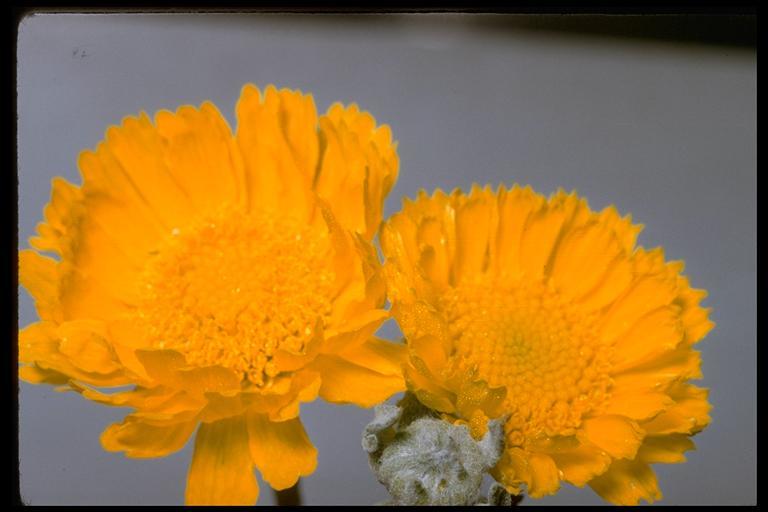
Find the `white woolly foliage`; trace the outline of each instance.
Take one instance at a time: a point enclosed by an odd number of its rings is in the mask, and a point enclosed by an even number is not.
[[[481,501],[480,490],[485,473],[496,464],[502,453],[503,433],[502,420],[490,421],[488,431],[482,440],[475,442],[466,426],[452,424],[439,418],[434,412],[426,408],[407,393],[405,397],[398,405],[380,405],[375,408],[375,418],[364,430],[362,444],[369,457],[370,464],[380,482],[386,486],[392,497],[391,505],[457,505],[502,504],[509,500],[509,495],[499,486],[492,486],[487,502]]]

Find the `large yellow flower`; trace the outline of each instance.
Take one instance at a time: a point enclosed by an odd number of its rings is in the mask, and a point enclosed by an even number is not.
[[[707,392],[686,382],[701,377],[699,353],[691,348],[713,327],[699,304],[706,292],[692,289],[681,273],[683,262],[665,263],[662,249],[646,250],[634,245],[641,228],[610,207],[598,213],[590,210],[584,199],[560,192],[547,199],[527,188],[473,188],[470,194],[436,192],[430,197],[423,192],[383,225],[381,239],[394,314],[406,336],[410,357],[405,367],[407,386],[425,405],[443,413],[446,419],[467,423],[476,437],[483,433],[488,418],[505,416],[505,452],[492,474],[512,492],[519,493],[524,483],[530,496],[539,497],[556,492],[562,480],[578,486],[589,484],[600,496],[615,504],[636,504],[641,498],[650,502],[661,497],[651,463],[684,462],[684,452],[695,447],[689,438],[709,423]]]
[[[80,155],[81,188],[57,178],[32,250],[20,251],[20,281],[34,297],[40,320],[19,332],[20,377],[31,383],[62,384],[101,404],[133,407],[136,411],[104,431],[101,440],[105,449],[136,457],[159,457],[181,449],[198,426],[185,499],[190,504],[253,504],[259,495],[253,465],[274,489],[284,489],[315,470],[317,454],[299,420],[299,404],[320,397],[332,402],[371,406],[403,388],[400,347],[372,337],[384,318],[385,285],[372,241],[381,221],[383,200],[397,179],[398,159],[388,126],[377,127],[371,114],[335,103],[319,120],[311,95],[268,87],[263,95],[253,85],[246,85],[237,106],[237,130],[234,136],[213,103],[158,112],[153,123],[146,114],[125,118],[120,126],[108,128],[104,142]],[[133,385],[130,390],[108,394],[96,388]]]

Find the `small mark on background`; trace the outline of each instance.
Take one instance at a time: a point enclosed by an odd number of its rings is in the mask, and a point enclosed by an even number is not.
[[[78,46],[72,49],[72,59],[83,59],[92,55],[92,47],[88,45]]]

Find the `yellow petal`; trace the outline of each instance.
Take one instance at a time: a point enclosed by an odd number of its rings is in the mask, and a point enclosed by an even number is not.
[[[62,321],[63,319],[60,309],[59,294],[59,275],[58,264],[54,259],[42,256],[31,250],[21,250],[19,254],[19,283],[27,289],[34,299],[37,312],[41,320]]]
[[[275,350],[272,360],[279,372],[295,371],[305,366],[315,358],[325,340],[322,322],[319,318],[311,332],[311,337],[306,341],[302,350],[298,352],[292,351],[279,347]]]
[[[24,363],[32,363],[38,360],[50,360],[58,355],[58,351],[59,339],[57,325],[52,322],[43,321],[31,324],[19,331],[19,362]]]
[[[38,224],[37,228],[38,236],[30,239],[30,244],[35,248],[41,251],[49,251],[54,252],[61,256],[67,257],[71,254],[72,246],[71,242],[79,230],[79,222],[83,212],[82,200],[83,198],[82,189],[68,182],[60,177],[54,177],[51,182],[51,199],[44,209],[45,222]]]
[[[590,209],[586,200],[578,196],[575,191],[569,193],[560,187],[557,192],[551,195],[548,201],[551,208],[560,210],[564,213],[566,221],[565,225],[569,229],[577,229],[583,226],[593,218],[594,214]]]
[[[255,505],[259,492],[249,449],[249,444],[245,418],[241,416],[222,420],[212,423],[202,423],[197,433],[192,461],[188,473],[185,499],[187,505]]]
[[[103,393],[89,386],[76,382],[71,382],[70,387],[76,392],[80,393],[83,397],[101,404],[112,406],[122,406],[142,409],[146,406],[153,407],[158,401],[162,402],[166,400],[173,394],[172,390],[159,386],[151,388],[136,387],[130,390],[119,392],[107,393]]]
[[[662,494],[658,487],[656,477],[650,466],[642,462],[622,460],[618,460],[613,463],[607,472],[591,481],[589,486],[603,498],[616,505],[637,505],[641,498],[650,503],[662,499]]]
[[[340,326],[335,329],[329,329],[320,349],[323,353],[330,354],[341,352],[354,349],[369,340],[385,320],[389,319],[390,313],[382,309],[373,309],[365,308],[366,310],[357,314],[349,313],[345,315],[346,321]],[[345,329],[339,333],[340,328]]]
[[[108,335],[112,343],[112,347],[116,355],[124,367],[135,376],[137,381],[151,380],[144,366],[136,354],[136,349],[145,349],[149,347],[150,343],[146,332],[131,319],[123,319],[125,318],[106,322]]]
[[[386,375],[396,375],[401,373],[401,367],[407,357],[407,350],[406,345],[400,342],[392,342],[382,339],[376,337],[372,337],[367,341],[356,347],[340,352],[338,356],[348,361],[353,363]]]
[[[665,410],[675,402],[665,393],[645,391],[625,391],[620,388],[616,388],[617,390],[609,399],[603,412],[610,415],[619,415],[636,420],[645,420],[651,418],[656,415]]]
[[[708,317],[711,310],[700,306],[700,302],[707,296],[706,290],[695,289],[691,288],[687,278],[680,276],[678,279],[679,294],[675,303],[681,307],[681,315],[686,335],[686,344],[693,344],[701,340],[715,325]]]
[[[350,332],[372,320],[371,315],[387,316],[384,311],[370,311],[383,306],[386,294],[386,286],[381,275],[381,268],[373,246],[358,235],[344,230],[332,212],[329,205],[318,199],[318,205],[334,251],[332,262],[332,268],[335,274],[334,286],[334,298],[331,314],[326,323],[329,338],[339,332]],[[351,327],[349,323],[354,323],[356,327]]]
[[[708,390],[684,383],[677,383],[668,391],[675,403],[662,413],[651,420],[643,423],[642,427],[651,435],[678,433],[692,434],[701,431],[711,420],[708,414],[712,406],[707,402]]]
[[[602,338],[607,342],[614,340],[620,335],[649,313],[659,308],[669,305],[676,296],[675,281],[656,275],[638,277],[631,287],[613,304],[604,317],[600,319],[602,334]]]
[[[320,134],[323,145],[322,157],[315,185],[318,195],[333,205],[334,212],[344,227],[364,235],[367,240],[371,240],[378,229],[382,218],[384,199],[393,187],[398,175],[399,161],[396,151],[396,144],[392,142],[390,128],[386,125],[377,127],[374,119],[369,113],[361,111],[354,103],[347,108],[336,102],[320,120]]]
[[[43,384],[60,385],[68,383],[71,377],[54,370],[43,369],[36,366],[21,366],[18,370],[18,375],[20,379],[33,384]]]
[[[511,493],[514,488],[515,494],[519,494],[520,490],[519,487],[522,482],[520,472],[525,469],[524,456],[525,452],[521,448],[514,447],[505,450],[502,455],[499,461],[491,471],[492,476],[499,482]]]
[[[389,218],[386,223],[382,226],[380,234],[380,241],[382,252],[386,258],[389,266],[395,265],[397,270],[410,278],[414,276],[420,256],[420,252],[417,243],[417,225],[414,220],[402,213],[398,213]],[[390,279],[390,294],[394,293],[403,298],[407,297],[413,291],[407,286],[402,289],[391,289],[395,284]],[[403,280],[403,283],[408,284],[408,280]]]
[[[312,96],[285,89],[279,90],[269,85],[262,96],[259,90],[250,83],[243,87],[236,107],[237,125],[236,138],[245,166],[249,208],[271,211],[288,210],[299,218],[306,218],[310,203],[309,198],[318,158],[317,114]]]
[[[225,203],[235,204],[242,190],[238,190],[243,184],[243,170],[236,168],[237,157],[232,132],[217,108],[211,102],[204,102],[199,109],[188,105],[180,107],[175,113],[163,110],[154,115],[158,133],[165,142],[164,146],[169,171],[189,198],[196,209],[203,211],[218,207]]]
[[[596,476],[606,471],[611,463],[611,457],[604,453],[599,449],[591,445],[580,444],[579,446],[571,449],[550,454],[560,471],[562,471],[563,479],[576,486],[581,487],[583,486]]]
[[[105,374],[120,370],[121,366],[108,341],[105,337],[104,332],[97,323],[81,320],[63,323],[59,328],[59,335],[61,339],[58,350],[75,365],[85,371]]]
[[[445,367],[448,361],[448,347],[438,336],[428,335],[409,338],[408,349],[419,359],[425,363],[430,373],[434,375],[439,375]]]
[[[577,229],[589,219],[591,213],[584,199],[579,198],[574,192],[567,194],[561,189],[550,197],[545,207],[534,213],[527,219],[521,245],[521,260],[525,274],[533,278],[537,278],[551,273],[552,262],[564,233],[572,229]]]
[[[385,375],[355,364],[335,356],[327,355],[321,355],[312,363],[313,368],[321,373],[322,379],[320,394],[325,400],[335,403],[352,404],[367,408],[382,402],[392,395],[405,389],[405,385],[402,375]]]
[[[529,216],[525,225],[521,241],[520,261],[523,272],[532,279],[540,278],[544,274],[563,225],[566,220],[565,211],[547,206],[540,209]]]
[[[61,296],[62,310],[66,319],[83,318],[92,318],[107,321],[117,318],[125,314],[127,308],[135,299],[135,289],[136,279],[131,279],[133,275],[118,266],[112,266],[108,263],[114,254],[110,255],[103,253],[99,255],[106,263],[92,266],[88,263],[82,262],[74,266],[68,262],[62,263]],[[92,269],[93,273],[85,274],[78,269],[87,268]],[[105,276],[120,274],[113,279]]]
[[[606,208],[600,212],[599,217],[600,223],[605,225],[611,228],[621,242],[623,248],[626,253],[631,254],[634,249],[637,237],[643,228],[643,225],[637,224],[632,224],[632,215],[627,215],[621,218],[616,208],[613,205]]]
[[[497,261],[496,272],[501,275],[507,274],[514,277],[520,275],[523,270],[521,259],[521,244],[528,218],[544,204],[545,199],[536,193],[528,186],[521,188],[516,185],[508,191],[502,187],[499,192],[499,222],[496,238],[495,258],[491,258],[492,261]]]
[[[540,498],[546,495],[555,493],[559,487],[559,476],[557,468],[551,457],[542,453],[531,452],[514,447],[506,450],[501,460],[495,469],[495,472],[505,486],[514,487],[519,483],[524,482],[528,485],[528,494],[534,498]]]
[[[184,369],[178,372],[179,382],[180,388],[191,394],[202,394],[212,392],[222,392],[240,390],[240,380],[236,374],[230,369],[217,366],[211,366],[209,367],[204,367]]]
[[[153,184],[152,177],[143,174],[144,168],[136,169],[121,162],[113,151],[113,147],[108,140],[99,144],[96,150],[81,152],[78,163],[84,179],[81,197],[77,203],[73,204],[61,239],[59,252],[65,260],[78,260],[80,267],[86,262],[102,269],[103,280],[108,281],[111,277],[110,272],[130,280],[131,274],[135,274],[147,258],[155,250],[162,239],[170,234],[174,228],[183,227],[189,220],[190,207],[186,198],[186,192],[175,183],[170,183],[159,178],[157,184]],[[139,147],[132,150],[142,155],[139,159],[146,158],[154,161],[154,172],[173,181],[170,171],[165,164],[165,150],[167,146],[143,114],[142,119],[143,129],[155,139],[151,146],[145,146],[142,140],[132,141]],[[173,208],[174,200],[165,201],[163,192],[154,195],[140,187],[148,181],[154,187],[165,182],[165,195],[179,197],[181,213],[169,216],[164,215],[165,210]],[[109,133],[119,132],[124,129],[113,127]],[[112,259],[101,257],[100,253],[110,254]],[[131,165],[144,165],[139,162]]]
[[[442,223],[433,217],[426,217],[419,223],[417,236],[420,246],[419,266],[433,285],[439,288],[446,287],[451,279],[451,252],[448,246],[448,236]]]
[[[415,303],[398,303],[392,306],[392,314],[397,320],[402,331],[409,340],[428,335],[434,337],[442,343],[446,343],[445,348],[447,354],[451,349],[447,342],[450,338],[446,321],[434,307],[424,301],[420,301]],[[440,357],[435,354],[435,357]]]
[[[144,458],[161,457],[175,452],[183,448],[196,426],[196,421],[187,421],[162,425],[149,424],[133,416],[127,416],[122,423],[117,423],[109,426],[101,435],[101,444],[106,451],[124,451],[127,457]]]
[[[166,159],[165,142],[147,115],[143,112],[137,117],[125,117],[120,126],[112,126],[107,130],[104,144],[98,147],[96,154],[101,158],[101,173],[115,184],[119,184],[119,190],[127,196],[134,194],[138,195],[152,215],[156,217],[167,232],[178,226],[182,226],[194,213],[194,207],[189,198],[168,170]],[[81,155],[81,166],[86,163]],[[84,169],[84,177],[88,180]]]
[[[644,433],[637,423],[625,417],[613,415],[614,416],[601,416],[583,421],[581,429],[577,436],[585,442],[589,442],[606,452],[614,458],[633,458],[641,443]]]
[[[98,386],[116,386],[130,384],[130,379],[125,373],[103,338],[103,332],[90,330],[98,322],[74,321],[57,325],[51,322],[39,322],[28,326],[19,332],[19,361],[23,363],[34,363],[39,370],[59,372],[72,379]],[[60,350],[62,345],[70,352],[66,354]],[[82,349],[92,345],[93,352]],[[34,375],[27,371],[33,379]]]
[[[317,449],[313,446],[306,433],[299,418],[295,418],[284,422],[271,422],[264,414],[252,413],[247,415],[247,424],[249,436],[249,446],[252,460],[259,469],[264,479],[276,490],[285,489],[294,485],[301,476],[307,476],[314,472],[317,464]]]
[[[382,250],[387,259],[385,273],[389,272],[388,278],[388,291],[390,299],[397,298],[410,302],[414,302],[414,294],[418,294],[422,299],[434,296],[446,283],[442,281],[453,279],[453,263],[456,245],[455,214],[451,199],[439,189],[429,198],[423,190],[419,192],[419,206],[414,208],[415,204],[406,198],[403,202],[403,211],[391,217],[382,228],[381,233]],[[441,283],[431,282],[424,277],[433,271],[441,272]],[[434,232],[431,228],[436,222],[442,226],[441,233]],[[446,266],[438,270],[434,265]]]
[[[688,435],[684,434],[670,434],[668,435],[655,436],[646,438],[638,451],[637,459],[647,463],[679,463],[687,461],[683,452],[695,449],[695,445]]]
[[[619,372],[672,350],[682,341],[684,332],[679,319],[679,308],[675,306],[665,306],[652,311],[641,318],[629,329],[622,334],[618,335],[614,348],[613,357],[613,371]]]
[[[612,303],[625,293],[633,280],[633,270],[631,261],[620,257],[610,263],[602,279],[594,289],[579,299],[580,305],[586,310],[600,310]]]
[[[133,413],[133,417],[149,425],[161,427],[173,423],[179,423],[191,421],[197,421],[200,417],[201,402],[192,399],[183,393],[175,393],[163,403],[158,405],[157,410],[153,410],[149,408],[145,408]]]
[[[247,390],[247,396],[243,398],[249,410],[256,413],[267,414],[271,421],[278,422],[289,420],[298,416],[301,403],[315,400],[318,395],[321,381],[319,373],[305,368],[283,378],[278,378],[272,386],[259,390]]]
[[[137,187],[131,168],[124,167],[111,151],[109,143],[105,142],[100,144],[95,152],[86,151],[80,154],[79,163],[84,179],[83,187],[75,194],[69,194],[69,199],[58,208],[57,214],[45,217],[51,230],[45,231],[56,236],[55,245],[46,241],[45,245],[52,245],[65,261],[87,258],[91,252],[97,254],[101,251],[110,251],[119,259],[108,263],[129,266],[133,264],[141,266],[148,253],[153,250],[161,237],[168,231],[156,209],[163,205],[152,205]],[[142,141],[138,141],[138,152],[146,151]],[[55,187],[50,206],[55,204],[57,191]],[[38,239],[34,247],[43,248]],[[179,194],[174,185],[170,185],[175,194]],[[162,163],[162,155],[148,155],[147,157],[159,156]],[[122,130],[113,126],[112,132]],[[141,121],[148,121],[144,115]],[[163,168],[163,174],[170,170]],[[151,132],[155,129],[145,127]]]
[[[481,380],[470,380],[467,382],[463,383],[457,391],[456,409],[461,416],[465,418],[469,418],[474,414],[477,409],[481,409],[485,414],[492,418],[496,417],[501,413],[499,409],[503,402],[508,389],[504,387],[490,388],[486,382]]]
[[[59,241],[61,247],[58,251],[64,259],[82,258],[83,240],[88,239],[87,245],[97,252],[111,249],[120,258],[120,262],[127,267],[142,265],[150,253],[154,251],[167,231],[159,225],[159,221],[148,218],[148,214],[138,206],[125,199],[126,192],[118,189],[104,189],[91,182],[86,182],[83,186],[83,195],[79,204],[73,205],[73,209],[81,209],[79,218],[70,220],[66,231]],[[99,247],[102,243],[107,247]]]
[[[417,357],[412,356],[409,364],[403,365],[403,373],[408,389],[418,398],[421,403],[434,410],[449,413],[455,413],[456,395],[443,387],[440,383],[426,368],[423,362]]]
[[[243,398],[243,394],[235,392],[225,394],[214,392],[204,392],[206,403],[199,415],[199,419],[204,422],[210,423],[227,418],[243,415],[248,407]]]
[[[314,401],[320,393],[321,379],[320,374],[310,370],[304,370],[294,376],[291,385],[291,390],[289,394],[291,397],[288,401],[281,403],[279,407],[271,409],[268,414],[270,420],[277,422],[289,420],[298,416],[301,403]]]
[[[619,242],[612,229],[597,222],[594,222],[580,228],[568,230],[565,234],[555,253],[551,275],[561,289],[571,296],[580,297],[586,294],[595,288],[605,276],[606,271],[614,260],[625,256]]]
[[[683,346],[675,350],[663,354],[647,362],[632,366],[613,375],[615,389],[634,390],[664,390],[672,381],[701,378],[701,357],[699,352]]]
[[[456,213],[456,252],[454,278],[456,283],[460,283],[462,279],[469,278],[484,272],[489,262],[489,240],[491,228],[491,214],[493,203],[488,199],[487,195],[490,191],[483,192],[479,187],[474,187],[466,203],[457,207]]]
[[[135,297],[136,255],[128,250],[134,244],[121,242],[123,233],[110,232],[104,225],[103,220],[88,209],[85,192],[61,179],[55,179],[51,202],[46,208],[46,224],[40,226],[41,237],[30,241],[36,248],[58,252],[61,258],[61,263],[52,263],[46,258],[26,254],[20,255],[20,273],[22,284],[31,279],[29,285],[46,295],[44,299],[38,298],[40,313],[47,319],[60,321],[66,318],[112,318],[125,309],[126,303],[131,303]],[[47,282],[47,288],[40,290],[40,285]],[[124,211],[123,219],[132,213]]]
[[[147,373],[155,380],[171,387],[184,390],[193,394],[202,395],[207,392],[217,392],[240,389],[240,380],[232,370],[217,366],[187,368],[185,358],[179,353],[173,350],[137,350],[136,355],[145,368]]]
[[[528,492],[532,498],[540,498],[547,495],[556,493],[560,486],[560,480],[557,467],[551,457],[545,454],[531,452],[528,456],[528,465],[530,474],[528,481]]]
[[[176,372],[186,365],[186,360],[182,354],[174,350],[136,350],[136,357],[144,367],[146,372],[151,378],[160,383],[170,386],[176,386],[178,379]]]

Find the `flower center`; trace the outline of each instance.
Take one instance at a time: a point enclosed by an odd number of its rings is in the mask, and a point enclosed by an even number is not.
[[[586,314],[543,283],[522,281],[511,287],[502,288],[490,283],[465,283],[445,294],[439,302],[449,322],[449,328],[458,354],[477,367],[479,377],[493,387],[505,386],[507,390],[505,409],[512,413],[506,425],[508,445],[523,445],[525,441],[544,436],[572,435],[586,412],[602,402],[609,384],[607,353],[598,345],[594,316]]]
[[[138,317],[144,324],[153,347],[177,350],[185,355],[188,363],[196,366],[219,365],[230,368],[255,385],[262,386],[278,373],[271,358],[277,349],[301,354],[319,324],[330,316],[333,273],[328,266],[330,246],[326,237],[289,220],[260,215],[247,215],[231,211],[214,215],[183,230],[175,229],[166,245],[153,256],[146,268]]]

